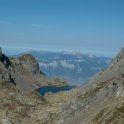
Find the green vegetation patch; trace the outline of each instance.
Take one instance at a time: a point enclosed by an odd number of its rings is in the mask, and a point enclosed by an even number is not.
[[[3,72],[1,68],[0,69],[0,74],[4,73]]]
[[[117,111],[123,113],[124,113],[124,105],[122,105],[122,106],[117,108]]]
[[[106,122],[104,123],[109,124],[117,120],[119,120],[117,119],[121,117],[121,119],[124,115],[124,103],[122,106],[118,107],[117,106],[111,115],[106,121]],[[104,117],[103,117],[105,113],[106,109],[107,111],[107,106],[106,108],[103,108],[96,116],[92,121],[98,123],[96,124],[101,124],[103,120]],[[109,113],[110,115],[110,112]],[[109,116],[109,115],[108,114],[108,116]]]
[[[117,110],[115,110],[112,115],[106,122],[106,124],[108,124],[112,122],[118,118],[120,114],[119,113]]]

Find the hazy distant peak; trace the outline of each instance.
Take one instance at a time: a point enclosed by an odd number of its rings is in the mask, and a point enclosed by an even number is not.
[[[82,53],[78,52],[72,52],[64,51],[62,53],[64,54],[75,55],[73,56],[78,55],[82,55]]]
[[[95,55],[91,54],[87,54],[89,58],[92,58],[97,57]]]

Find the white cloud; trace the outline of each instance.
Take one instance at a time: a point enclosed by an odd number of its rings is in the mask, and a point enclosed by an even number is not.
[[[79,52],[71,52],[65,51],[61,53],[64,53],[62,54],[72,55],[80,59],[82,59],[82,54]]]
[[[85,60],[78,59],[76,60],[66,60],[69,62],[81,62],[79,63],[84,62],[88,62]]]
[[[47,63],[40,62],[39,64],[40,66],[46,68],[51,67],[55,68],[58,67],[58,62],[57,61],[53,61],[53,62],[47,64]]]
[[[75,65],[67,62],[68,61],[62,60],[64,61],[60,61],[61,66],[63,66],[65,68],[70,69],[74,69],[75,67]]]

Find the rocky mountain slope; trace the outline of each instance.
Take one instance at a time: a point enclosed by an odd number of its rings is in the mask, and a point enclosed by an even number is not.
[[[16,82],[10,81],[9,73],[12,69],[12,75],[11,73],[12,80],[13,78],[15,65],[11,66],[11,69],[8,65],[12,62],[13,63],[14,59],[11,60],[9,59],[10,62],[4,63],[1,61],[1,68],[2,70],[0,84],[0,123],[3,124],[60,124],[123,124],[124,120],[124,53],[123,48],[120,53],[116,56],[111,65],[111,66],[104,71],[100,72],[96,75],[89,81],[88,85],[82,88],[78,87],[73,90],[54,94],[50,93],[47,94],[43,97],[38,95],[36,91],[24,94],[23,95],[18,88],[21,85],[15,86]],[[39,70],[35,71],[32,67],[27,73],[34,75],[38,73],[39,75]],[[23,62],[25,57],[21,57],[21,61]],[[25,63],[25,69],[28,68]],[[15,70],[17,74],[17,70],[15,69]],[[9,71],[8,70],[9,67]]]
[[[63,85],[64,83],[64,81],[60,83],[59,81],[54,81],[57,79],[51,79],[51,80],[47,78],[43,72],[41,72],[41,70],[39,66],[38,62],[32,55],[28,54],[23,55],[18,58],[9,58],[4,54],[2,54],[0,58],[0,80],[3,81],[7,81],[14,84],[14,85],[18,85],[17,86],[22,92],[26,93],[33,91],[42,86],[53,85]]]
[[[9,58],[1,52],[0,59],[0,124],[32,124],[30,123],[35,124],[33,123],[40,124],[45,124],[49,123],[53,124],[58,122],[57,117],[54,116],[58,113],[59,113],[59,105],[60,107],[59,101],[61,104],[61,100],[54,98],[56,100],[50,101],[44,97],[40,96],[35,90],[40,87],[42,86],[53,85],[68,85],[63,80],[56,78],[58,79],[54,79],[50,80],[40,71],[39,66],[35,58],[31,55],[24,55],[18,58]],[[63,105],[68,98],[63,99]]]
[[[67,122],[70,124],[113,124],[123,124],[124,122],[124,49],[121,49],[121,50],[117,56],[113,60],[111,66],[107,69],[106,70],[99,73],[92,78],[89,83],[86,87],[81,90],[85,91],[81,93],[80,94],[77,98],[79,98],[82,103],[83,101],[82,105],[84,106],[81,113],[75,117],[70,121]]]

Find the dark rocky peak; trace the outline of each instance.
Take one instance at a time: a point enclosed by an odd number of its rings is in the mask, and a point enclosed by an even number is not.
[[[0,48],[0,61],[4,64],[7,69],[11,66],[12,66],[12,64],[9,59],[2,51],[1,46]]]
[[[0,50],[0,81],[12,83],[15,85],[17,84],[15,82],[11,75],[11,71],[15,70],[14,69],[14,68],[11,62],[7,56],[3,53],[1,47]]]

